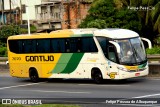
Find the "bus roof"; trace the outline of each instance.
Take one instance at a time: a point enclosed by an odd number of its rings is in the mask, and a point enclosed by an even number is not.
[[[139,35],[139,34],[133,31],[126,29],[112,28],[106,28],[108,29],[103,29],[95,31],[94,34],[96,36],[103,36],[114,39],[120,39],[129,38],[138,37]]]
[[[114,28],[100,29],[92,28],[88,28],[86,29],[69,29],[61,30],[53,31],[49,33],[37,33],[29,35],[27,34],[19,35],[11,36],[7,39],[23,39],[40,38],[54,38],[71,37],[81,37],[94,36],[92,35],[97,36],[102,36],[114,39],[118,39],[129,38],[136,37],[140,36],[135,32],[130,30],[124,29]]]

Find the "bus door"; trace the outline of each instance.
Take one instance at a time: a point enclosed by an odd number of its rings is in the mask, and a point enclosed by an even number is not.
[[[109,58],[108,63],[109,76],[111,79],[115,79],[118,74],[117,66],[118,60],[116,48],[114,44],[110,43],[108,45],[108,50],[107,48],[108,54],[108,60]]]

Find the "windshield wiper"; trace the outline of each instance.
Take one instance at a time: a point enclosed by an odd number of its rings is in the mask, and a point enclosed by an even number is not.
[[[137,56],[139,56],[136,51],[133,45],[132,49],[133,47],[133,53],[134,53],[136,57],[136,61],[138,65],[139,62],[137,60],[137,59],[141,58],[140,59],[142,62],[142,58],[140,57]]]

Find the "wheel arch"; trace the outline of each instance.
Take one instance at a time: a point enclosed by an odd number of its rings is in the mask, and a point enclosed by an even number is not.
[[[30,67],[29,70],[29,76],[33,73],[37,73],[39,76],[37,69],[34,67]]]
[[[91,69],[91,78],[93,78],[94,74],[99,73],[101,73],[103,79],[103,75],[101,71],[98,67],[95,67]]]

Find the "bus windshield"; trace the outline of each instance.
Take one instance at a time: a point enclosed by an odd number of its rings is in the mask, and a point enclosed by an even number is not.
[[[146,55],[144,47],[139,37],[135,38],[129,39],[117,40],[116,40],[119,45],[120,45],[120,49],[121,49],[119,56],[118,54],[119,60],[119,62],[122,64],[128,64],[126,65],[131,64],[139,64],[145,61],[146,61]]]

